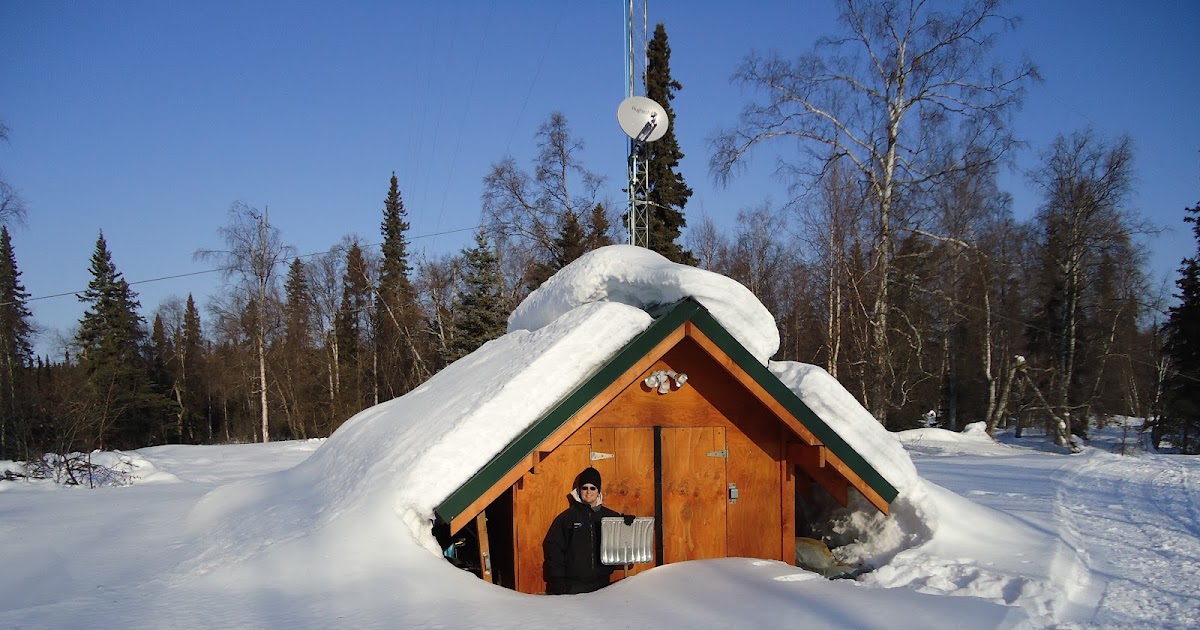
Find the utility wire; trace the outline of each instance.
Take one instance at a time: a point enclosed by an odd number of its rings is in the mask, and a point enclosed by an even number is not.
[[[473,97],[478,78],[481,61],[495,8],[495,0],[492,1],[489,8],[480,37],[479,45],[476,55],[475,63],[461,119],[457,127],[458,132],[452,154],[441,201],[438,207],[437,219],[434,226],[435,230],[439,229],[446,209],[446,202],[454,175],[458,156],[460,152],[464,128],[473,103]]]
[[[503,154],[504,156],[508,156],[517,130],[519,126],[541,73],[543,66],[568,3],[566,2],[559,2],[560,10],[552,28],[548,34],[545,47],[540,58],[533,78],[528,89],[520,111],[515,121]]]
[[[127,284],[131,286],[176,279],[229,271],[233,269],[232,267],[220,267],[197,271],[156,277],[128,282]],[[410,237],[409,241],[446,235],[478,230],[482,225],[445,231]],[[24,302],[30,302],[77,295],[87,290],[82,288],[81,290],[58,293],[27,298]],[[334,252],[338,247],[329,248],[331,249],[296,256],[296,258],[307,259],[328,254]],[[380,247],[383,243],[369,243],[364,247]],[[281,261],[275,264],[282,266],[291,263],[287,261]],[[0,306],[9,306],[14,302],[3,302]]]

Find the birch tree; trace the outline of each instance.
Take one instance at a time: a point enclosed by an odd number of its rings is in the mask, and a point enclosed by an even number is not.
[[[342,377],[341,373],[342,351],[337,333],[338,314],[341,303],[348,250],[355,242],[345,238],[339,244],[314,259],[310,266],[310,288],[312,295],[313,320],[317,331],[318,343],[323,351],[325,398],[322,405],[328,411],[317,431],[331,431],[336,424],[339,411],[338,402],[341,398]]]
[[[23,198],[18,190],[9,183],[0,172],[0,225],[23,224],[27,213],[27,207]],[[9,141],[9,128],[0,121],[0,141]]]
[[[1090,397],[1078,388],[1081,345],[1087,341],[1084,329],[1089,303],[1093,304],[1098,276],[1106,253],[1123,252],[1121,258],[1128,260],[1132,236],[1142,230],[1125,207],[1133,175],[1133,143],[1126,135],[1107,142],[1089,129],[1067,135],[1059,135],[1044,156],[1042,166],[1030,172],[1030,179],[1044,191],[1045,201],[1035,218],[1042,233],[1039,245],[1040,285],[1037,296],[1038,312],[1034,321],[1032,346],[1044,348],[1049,360],[1041,367],[1049,371],[1041,386],[1049,387],[1050,393],[1036,392],[1045,402],[1059,446],[1072,446],[1073,423],[1086,422],[1086,413],[1081,413]]]
[[[218,262],[225,278],[236,290],[246,293],[256,309],[253,341],[258,367],[256,388],[259,394],[261,421],[261,441],[270,442],[269,413],[267,378],[267,336],[270,325],[269,310],[278,300],[278,266],[292,256],[291,248],[283,244],[279,230],[270,224],[267,209],[261,212],[242,202],[234,202],[229,211],[229,224],[218,229],[218,233],[227,247],[223,250],[201,250],[196,253],[196,258]]]
[[[710,168],[718,182],[726,183],[737,173],[754,147],[779,139],[797,140],[804,153],[780,169],[811,185],[839,160],[847,160],[868,192],[873,214],[869,273],[875,284],[869,313],[873,379],[865,404],[885,426],[892,402],[888,393],[894,370],[888,338],[894,323],[891,290],[897,231],[906,221],[896,202],[907,190],[928,184],[963,165],[964,160],[930,159],[935,140],[952,131],[964,147],[980,147],[993,157],[1003,156],[1012,141],[1007,116],[1022,103],[1025,85],[1038,74],[1029,61],[1009,67],[991,62],[990,54],[1002,35],[1017,24],[1001,12],[999,0],[968,0],[943,11],[925,0],[844,0],[839,15],[843,33],[819,40],[814,51],[791,61],[778,53],[750,54],[734,75],[734,81],[758,90],[762,99],[745,107],[738,125],[715,136]]]
[[[511,156],[504,157],[484,179],[483,212],[489,227],[489,234],[496,238],[500,247],[508,285],[514,288],[532,283],[528,273],[538,263],[558,269],[568,262],[558,238],[563,232],[564,222],[578,219],[596,206],[598,191],[603,178],[583,168],[581,160],[584,142],[572,135],[565,116],[560,112],[553,112],[540,127],[536,135],[538,155],[534,162],[532,175],[520,168]]]

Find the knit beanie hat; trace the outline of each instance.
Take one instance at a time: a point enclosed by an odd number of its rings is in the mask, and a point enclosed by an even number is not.
[[[599,490],[601,489],[601,474],[593,467],[589,467],[581,472],[577,477],[575,481],[574,488],[578,489],[582,486],[589,483],[593,485]]]

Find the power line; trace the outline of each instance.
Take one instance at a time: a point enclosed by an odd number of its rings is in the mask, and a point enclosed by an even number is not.
[[[560,10],[552,28],[548,32],[545,46],[539,59],[537,67],[526,94],[520,110],[513,124],[513,128],[508,139],[503,155],[508,156],[514,138],[538,81],[558,28],[566,9],[567,3],[563,2],[560,5]]]
[[[197,271],[156,277],[128,282],[129,286],[145,284],[228,271],[232,269],[231,267],[220,267]],[[477,231],[482,225],[472,226],[472,227],[449,230],[410,237],[410,241],[470,231]],[[83,293],[85,289],[27,298],[24,302],[31,302],[76,295]],[[310,253],[297,256],[297,258],[308,259],[334,252],[338,248],[335,246],[323,251]],[[383,243],[370,243],[365,247],[380,247]],[[12,302],[0,303],[0,306],[9,306]],[[287,264],[286,261],[279,261],[279,265]]]
[[[435,223],[435,229],[439,229],[446,209],[446,203],[454,174],[463,136],[463,130],[473,102],[473,96],[478,79],[479,71],[485,47],[487,36],[495,9],[495,0],[493,0],[489,8],[480,37],[479,46],[476,54],[474,67],[461,119],[457,127],[457,135],[448,170],[441,202],[438,207],[437,219]]]

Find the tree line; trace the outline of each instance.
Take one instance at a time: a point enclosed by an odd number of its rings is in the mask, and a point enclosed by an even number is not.
[[[710,172],[718,181],[729,182],[759,145],[800,147],[778,165],[797,193],[780,206],[767,201],[740,209],[734,228],[723,232],[710,217],[684,219],[691,190],[683,176],[672,101],[683,85],[672,77],[666,28],[659,24],[647,48],[646,95],[667,108],[672,128],[649,152],[649,246],[669,259],[722,273],[745,284],[776,317],[782,344],[777,358],[819,364],[835,376],[890,430],[937,424],[954,430],[975,421],[1050,434],[1065,449],[1075,449],[1093,423],[1116,414],[1155,419],[1149,438],[1191,453],[1200,452],[1196,347],[1196,257],[1183,261],[1179,303],[1159,322],[1139,238],[1152,229],[1129,208],[1135,149],[1127,136],[1106,137],[1088,128],[1066,132],[1045,148],[1028,178],[1041,195],[1031,217],[1019,221],[997,177],[1017,146],[1009,120],[1038,74],[1032,63],[997,64],[989,53],[1013,23],[994,1],[966,1],[953,12],[935,12],[920,2],[845,2],[839,32],[799,58],[749,55],[735,77],[757,95],[736,123],[711,138]],[[528,169],[506,155],[485,174],[475,244],[456,254],[415,259],[410,252],[408,215],[394,173],[383,200],[378,248],[350,236],[318,256],[296,257],[263,209],[235,203],[220,234],[224,249],[197,252],[225,272],[228,287],[201,311],[193,297],[167,300],[145,320],[136,294],[118,271],[101,232],[91,259],[92,282],[79,297],[85,308],[71,351],[64,357],[32,356],[32,325],[8,228],[0,241],[0,406],[0,458],[160,444],[301,439],[328,435],[356,412],[403,394],[505,331],[507,316],[530,291],[587,251],[620,241],[622,219],[603,196],[604,180],[585,167],[583,140],[572,133],[565,114],[553,111],[535,133],[537,152]]]

